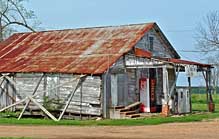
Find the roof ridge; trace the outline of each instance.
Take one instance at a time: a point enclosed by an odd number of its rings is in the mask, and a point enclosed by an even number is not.
[[[33,32],[19,32],[13,34],[21,34],[36,33],[51,32],[60,31],[64,31],[75,30],[86,29],[84,30],[89,29],[98,29],[103,28],[118,27],[133,26],[141,25],[145,25],[156,24],[156,22],[148,22],[146,23],[137,23],[129,24],[115,25],[111,25],[107,26],[106,24],[106,26],[102,25],[104,26],[99,26],[83,27],[68,29],[59,29],[49,30],[45,30]]]

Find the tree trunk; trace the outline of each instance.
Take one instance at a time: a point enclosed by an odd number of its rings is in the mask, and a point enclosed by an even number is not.
[[[3,33],[1,28],[0,30],[0,42],[4,41],[3,40]]]
[[[0,19],[0,42],[4,41],[3,40],[3,36],[2,23]]]

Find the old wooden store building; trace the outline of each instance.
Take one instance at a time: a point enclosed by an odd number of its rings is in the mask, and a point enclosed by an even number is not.
[[[189,91],[177,91],[176,84],[178,73],[190,68],[196,71],[203,72],[205,77],[209,104],[213,104],[210,88],[210,73],[211,65],[189,61],[181,60],[179,55],[164,35],[156,23],[148,23],[144,24],[138,24],[117,26],[86,28],[63,30],[47,31],[28,33],[17,33],[13,35],[0,44],[0,103],[1,111],[8,110],[17,111],[21,111],[19,118],[25,113],[34,114],[34,112],[41,110],[52,119],[57,121],[66,116],[70,116],[114,118],[137,117],[142,113],[162,112],[166,114],[170,112],[177,114],[191,111],[190,101],[191,102]]]

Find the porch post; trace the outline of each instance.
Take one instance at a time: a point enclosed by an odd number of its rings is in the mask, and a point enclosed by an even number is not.
[[[191,96],[192,98],[191,91],[191,77],[188,77],[188,81],[189,89],[189,101],[190,109],[190,113],[192,113],[192,105]]]
[[[169,111],[168,98],[168,82],[167,84],[168,80],[168,72],[166,66],[165,66],[162,68],[163,72],[163,93],[164,97],[163,95],[162,106],[162,115],[164,116],[168,116],[169,115]]]
[[[213,103],[212,91],[212,87],[211,74],[211,70],[208,66],[206,73],[207,85],[208,83],[207,87],[208,86],[207,90],[208,98],[208,108],[209,112],[214,112],[215,108],[214,101]]]
[[[102,74],[102,82],[103,88],[102,92],[103,90],[102,101],[103,118],[110,118],[109,108],[110,106],[110,101],[111,95],[110,97],[111,89],[111,76],[108,70],[103,76]]]

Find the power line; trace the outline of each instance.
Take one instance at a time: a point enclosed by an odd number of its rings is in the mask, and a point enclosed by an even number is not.
[[[203,52],[212,52],[219,51],[219,50],[178,50],[176,51],[183,52],[200,52],[198,53]]]
[[[195,31],[191,29],[185,30],[187,29],[183,30],[168,30],[164,32],[168,32],[177,33],[189,32],[193,32]]]

